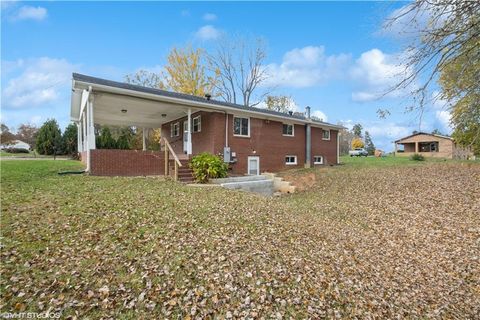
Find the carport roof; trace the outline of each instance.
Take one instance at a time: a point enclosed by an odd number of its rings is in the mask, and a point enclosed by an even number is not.
[[[75,82],[97,85],[104,87],[108,87],[120,89],[163,97],[172,98],[195,104],[200,103],[203,105],[210,105],[216,109],[220,109],[229,110],[233,109],[248,113],[262,114],[266,116],[272,116],[275,118],[280,118],[307,123],[311,123],[317,126],[323,126],[327,128],[340,129],[344,127],[312,119],[307,119],[305,116],[297,114],[289,114],[256,107],[246,107],[242,105],[205,98],[191,95],[152,88],[120,82],[94,77],[77,73],[73,73],[74,88],[75,90]]]

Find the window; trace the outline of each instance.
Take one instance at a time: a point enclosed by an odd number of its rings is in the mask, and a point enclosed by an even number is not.
[[[195,132],[200,132],[201,130],[201,116],[197,116],[192,119],[193,124],[192,125],[192,130],[195,134]]]
[[[322,139],[325,140],[330,140],[330,130],[322,130]]]
[[[233,127],[234,135],[238,136],[242,136],[249,137],[250,135],[250,125],[249,127],[250,119],[248,118],[234,117],[233,120]]]
[[[290,124],[283,124],[283,130],[282,134],[285,136],[294,136],[294,125]]]
[[[297,156],[289,155],[288,155],[285,157],[285,161],[286,165],[296,165],[297,163]]]
[[[171,124],[171,137],[174,137],[179,136],[179,122]]]
[[[314,156],[314,164],[323,164],[323,156]]]

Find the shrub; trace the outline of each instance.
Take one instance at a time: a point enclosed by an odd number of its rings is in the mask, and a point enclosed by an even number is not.
[[[195,180],[200,183],[206,183],[209,179],[214,178],[222,178],[227,177],[228,165],[222,161],[224,160],[218,156],[206,152],[195,156],[191,159],[190,163],[190,167],[193,171],[193,175]]]
[[[363,141],[359,138],[354,138],[351,143],[352,149],[363,148],[365,145]]]
[[[63,151],[63,143],[62,138],[61,131],[56,120],[52,119],[49,119],[42,125],[38,132],[36,140],[36,148],[39,154],[46,155],[61,154]]]
[[[410,158],[411,160],[416,161],[423,161],[425,160],[424,156],[417,153],[413,154]]]
[[[13,148],[8,148],[4,149],[5,152],[10,153],[29,153],[29,150],[24,148],[17,148],[11,147]]]

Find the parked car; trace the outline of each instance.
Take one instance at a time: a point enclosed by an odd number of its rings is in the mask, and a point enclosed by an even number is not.
[[[357,148],[353,150],[350,150],[349,153],[350,157],[357,156],[363,156],[367,157],[368,156],[368,152],[363,148]]]

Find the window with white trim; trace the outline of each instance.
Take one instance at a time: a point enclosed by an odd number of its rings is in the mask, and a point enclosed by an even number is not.
[[[179,122],[175,122],[177,123],[172,123],[171,126],[171,137],[174,137],[179,136]]]
[[[296,165],[297,163],[297,156],[293,155],[289,155],[285,156],[285,164],[288,165]]]
[[[238,136],[242,136],[249,137],[250,135],[250,120],[249,118],[235,117],[233,119],[233,131],[234,135]]]
[[[322,139],[325,140],[330,140],[330,130],[322,130]]]
[[[201,132],[201,116],[197,116],[192,119],[192,130],[195,134],[197,132]]]
[[[314,164],[323,164],[323,156],[314,156]]]
[[[292,124],[283,124],[283,128],[282,133],[284,136],[294,136],[294,125]]]

